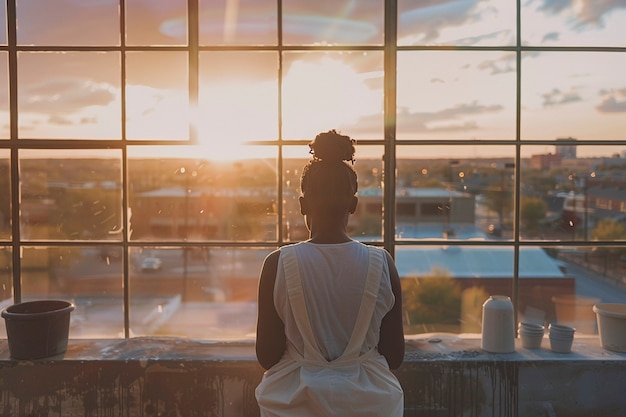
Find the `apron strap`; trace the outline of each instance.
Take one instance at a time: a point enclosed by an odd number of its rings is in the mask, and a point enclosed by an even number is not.
[[[381,249],[373,246],[368,246],[369,256],[368,267],[368,271],[360,306],[354,328],[347,346],[344,352],[338,359],[353,357],[358,357],[365,340],[368,330],[369,330],[379,291],[383,264],[383,253]]]
[[[303,338],[304,346],[304,360],[320,360],[324,362],[328,362],[321,353],[318,346],[311,327],[303,292],[297,255],[295,247],[283,247],[281,250],[281,257],[285,272],[288,296],[289,300],[296,324]]]
[[[334,361],[330,362],[321,354],[311,327],[303,292],[297,255],[295,247],[281,247],[281,258],[285,271],[285,275],[289,300],[296,324],[303,338],[304,346],[304,360],[321,361],[325,363],[342,362],[348,359],[358,357],[369,329],[379,291],[384,259],[382,249],[372,246],[368,246],[368,270],[362,297],[354,327],[348,343],[343,353]]]

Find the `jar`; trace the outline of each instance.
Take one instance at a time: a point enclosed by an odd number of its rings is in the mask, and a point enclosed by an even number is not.
[[[482,342],[481,346],[484,351],[495,353],[510,353],[515,351],[515,327],[513,311],[513,304],[508,296],[498,295],[490,296],[483,304],[482,319]]]

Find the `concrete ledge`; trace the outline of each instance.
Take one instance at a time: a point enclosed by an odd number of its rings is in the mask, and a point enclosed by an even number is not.
[[[7,340],[0,340],[0,398],[5,415],[18,416],[44,415],[49,416],[91,415],[140,416],[259,416],[253,392],[264,371],[256,362],[252,341],[222,343],[163,338],[135,338],[118,340],[70,340],[66,354],[35,361],[17,361],[9,359]],[[396,373],[405,391],[405,416],[571,416],[626,416],[626,397],[622,394],[626,381],[626,354],[610,352],[600,348],[597,337],[575,339],[572,354],[551,353],[547,338],[539,351],[519,348],[512,354],[490,354],[480,350],[480,340],[470,335],[429,334],[408,337],[405,363]]]

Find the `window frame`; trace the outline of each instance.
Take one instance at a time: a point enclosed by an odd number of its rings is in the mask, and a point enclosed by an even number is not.
[[[130,140],[126,138],[125,94],[126,80],[126,52],[159,51],[183,51],[188,53],[189,99],[191,107],[198,105],[199,85],[199,55],[205,51],[273,51],[277,53],[279,66],[278,75],[279,90],[278,106],[279,122],[278,135],[276,141],[261,141],[254,144],[275,147],[278,151],[277,167],[278,219],[283,218],[283,151],[286,147],[305,146],[310,139],[283,140],[280,124],[281,113],[282,54],[292,51],[379,51],[383,53],[384,65],[384,132],[382,138],[359,143],[359,146],[378,146],[384,148],[383,165],[383,207],[396,207],[396,150],[398,146],[430,145],[435,146],[444,142],[439,140],[396,139],[396,85],[397,53],[405,51],[507,51],[516,54],[515,139],[476,140],[471,144],[479,146],[505,145],[515,147],[514,178],[513,240],[507,241],[478,242],[468,241],[454,241],[453,245],[510,246],[514,252],[513,276],[511,282],[513,303],[518,306],[519,262],[519,249],[525,246],[566,247],[623,246],[623,241],[525,241],[520,239],[521,147],[529,145],[557,145],[557,140],[521,140],[521,132],[522,54],[528,52],[572,51],[626,53],[626,47],[527,46],[522,44],[521,27],[521,1],[516,1],[516,44],[512,46],[399,46],[397,42],[398,0],[384,0],[384,41],[382,45],[354,46],[310,45],[306,46],[282,45],[282,0],[277,0],[278,43],[271,46],[199,46],[198,0],[187,0],[188,42],[187,46],[130,46],[125,44],[125,0],[120,0],[120,46],[34,46],[17,44],[16,0],[7,0],[7,45],[0,46],[0,50],[8,53],[10,138],[0,141],[0,149],[10,150],[11,196],[11,241],[5,243],[12,248],[12,276],[14,302],[20,302],[22,298],[21,269],[21,251],[24,246],[76,246],[80,245],[119,246],[123,247],[124,337],[129,338],[130,317],[129,288],[130,263],[129,252],[131,248],[142,246],[147,242],[130,240],[127,226],[120,242],[48,241],[29,241],[22,238],[20,231],[20,208],[19,201],[20,187],[18,151],[22,149],[119,149],[122,155],[122,217],[124,226],[129,224],[128,158],[127,146],[151,145],[178,146],[181,141]],[[121,138],[108,140],[19,139],[18,124],[18,53],[29,52],[79,51],[114,51],[120,53],[121,119]],[[417,244],[395,237],[396,211],[384,209],[383,214],[382,242],[364,242],[382,246],[394,256],[396,246]],[[290,243],[285,237],[283,225],[278,224],[276,241],[251,242],[200,242],[204,246],[244,248],[278,246]],[[626,139],[618,140],[577,140],[577,145],[626,145]],[[188,247],[199,245],[198,241],[188,242],[184,239],[179,241],[149,241],[150,246],[160,245]],[[189,144],[197,143],[198,134],[194,125],[189,124]],[[445,145],[466,145],[468,140],[446,140]],[[439,240],[422,240],[417,245],[441,244]]]

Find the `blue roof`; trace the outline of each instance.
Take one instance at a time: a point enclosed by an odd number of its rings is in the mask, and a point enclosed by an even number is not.
[[[439,246],[421,246],[417,247],[403,246],[397,246],[395,256],[397,269],[401,277],[416,276],[427,276],[435,270],[445,271],[451,278],[505,278],[513,276],[513,261],[514,253],[513,248],[496,246],[483,247],[479,246],[454,246],[443,245]],[[565,274],[561,270],[557,261],[549,256],[541,247],[520,247],[519,278],[564,278]]]

